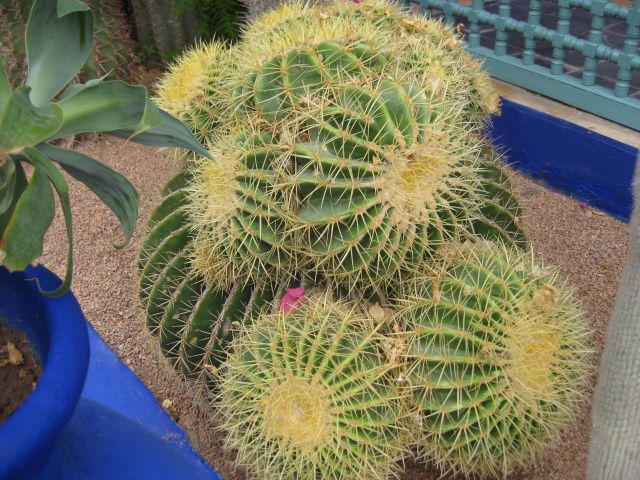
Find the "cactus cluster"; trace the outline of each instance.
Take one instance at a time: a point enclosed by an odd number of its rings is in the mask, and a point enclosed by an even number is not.
[[[85,0],[94,15],[94,48],[85,65],[78,75],[78,80],[85,81],[109,75],[110,77],[125,80],[130,80],[134,73],[132,69],[138,61],[133,52],[133,44],[126,19],[120,0]],[[0,4],[0,48],[11,86],[21,85],[26,78],[26,51],[24,47],[25,30],[30,10],[34,0],[9,0]]]
[[[385,0],[365,0],[361,3],[335,1],[321,7],[288,3],[249,24],[241,41],[233,45],[214,43],[197,46],[177,61],[160,83],[157,103],[186,122],[208,146],[212,159],[184,155],[185,173],[172,181],[152,219],[140,261],[140,293],[149,326],[169,359],[189,376],[203,381],[220,413],[230,448],[238,450],[238,460],[261,478],[311,479],[322,478],[386,478],[396,472],[409,444],[441,468],[472,475],[501,475],[530,460],[572,419],[588,372],[588,334],[572,296],[551,270],[538,268],[529,254],[519,206],[498,155],[482,136],[489,115],[498,111],[497,95],[479,64],[462,50],[459,37],[443,24],[411,14]],[[288,304],[283,292],[301,284],[311,293]]]

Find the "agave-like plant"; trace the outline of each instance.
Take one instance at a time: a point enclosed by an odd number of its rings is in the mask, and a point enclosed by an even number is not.
[[[86,185],[115,213],[125,232],[124,247],[130,238],[136,223],[139,199],[136,190],[124,177],[87,155],[55,146],[57,141],[65,136],[88,132],[102,132],[146,145],[187,148],[207,157],[207,152],[183,124],[150,101],[145,87],[130,85],[121,81],[92,80],[85,83],[68,85],[85,63],[92,51],[94,18],[88,6],[80,0],[36,0],[32,8],[25,34],[28,70],[26,83],[12,91],[4,67],[0,62],[0,263],[11,271],[22,270],[41,256],[45,234],[55,216],[54,189],[58,196],[65,220],[68,240],[67,269],[63,283],[48,295],[60,295],[69,289],[72,277],[72,224],[67,182],[55,163],[73,177]]]

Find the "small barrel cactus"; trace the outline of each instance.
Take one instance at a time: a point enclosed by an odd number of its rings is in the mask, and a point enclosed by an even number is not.
[[[238,450],[238,463],[246,466],[260,478],[349,480],[354,479],[387,479],[399,469],[398,461],[404,457],[407,437],[406,412],[397,389],[397,380],[393,372],[397,365],[384,359],[384,339],[380,332],[381,327],[353,304],[332,300],[325,292],[311,295],[288,314],[282,311],[262,316],[233,343],[233,352],[226,362],[216,398],[221,414],[222,427],[227,431],[226,446]]]
[[[590,332],[569,290],[558,281],[554,272],[537,266],[527,254],[488,242],[443,247],[441,269],[431,278],[419,278],[405,287],[405,293],[399,300],[402,308],[396,319],[407,331],[407,382],[412,401],[419,414],[417,442],[423,454],[442,468],[469,475],[505,475],[514,467],[531,463],[545,447],[557,439],[560,430],[575,418],[590,371]]]

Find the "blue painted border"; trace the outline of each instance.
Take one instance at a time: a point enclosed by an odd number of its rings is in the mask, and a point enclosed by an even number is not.
[[[190,466],[189,480],[222,480],[218,473],[206,463],[190,444],[187,434],[172,419],[158,403],[154,396],[132,371],[122,363],[115,353],[109,348],[91,326],[87,322],[90,347],[90,358],[86,382],[81,395],[81,401],[92,401],[130,420],[135,424],[142,427],[151,434],[163,440],[172,449],[171,454],[176,455],[175,449]],[[159,452],[153,450],[154,457]],[[150,456],[149,461],[153,462],[154,458]]]
[[[503,98],[501,115],[493,117],[490,135],[494,144],[506,154],[508,163],[514,168],[529,174],[553,188],[606,212],[623,221],[629,221],[633,202],[631,186],[639,151],[633,147],[562,119]]]

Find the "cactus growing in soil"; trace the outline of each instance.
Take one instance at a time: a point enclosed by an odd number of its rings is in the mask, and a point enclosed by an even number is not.
[[[406,411],[401,401],[394,372],[395,364],[383,355],[385,338],[380,332],[381,326],[355,305],[333,300],[324,292],[307,297],[301,305],[290,313],[280,312],[260,316],[249,330],[233,342],[233,352],[225,364],[216,400],[221,413],[222,428],[227,431],[226,446],[238,450],[237,461],[261,478],[302,479],[386,479],[399,469],[398,463],[405,455],[406,427]]]
[[[569,290],[558,281],[554,272],[537,266],[527,254],[487,242],[443,247],[441,268],[430,279],[420,278],[406,287],[400,302],[402,308],[396,320],[405,326],[408,335],[407,366],[407,382],[412,401],[421,416],[417,442],[423,453],[443,469],[470,475],[506,475],[513,467],[531,463],[544,448],[557,439],[560,429],[575,418],[582,393],[591,372],[589,330]]]

